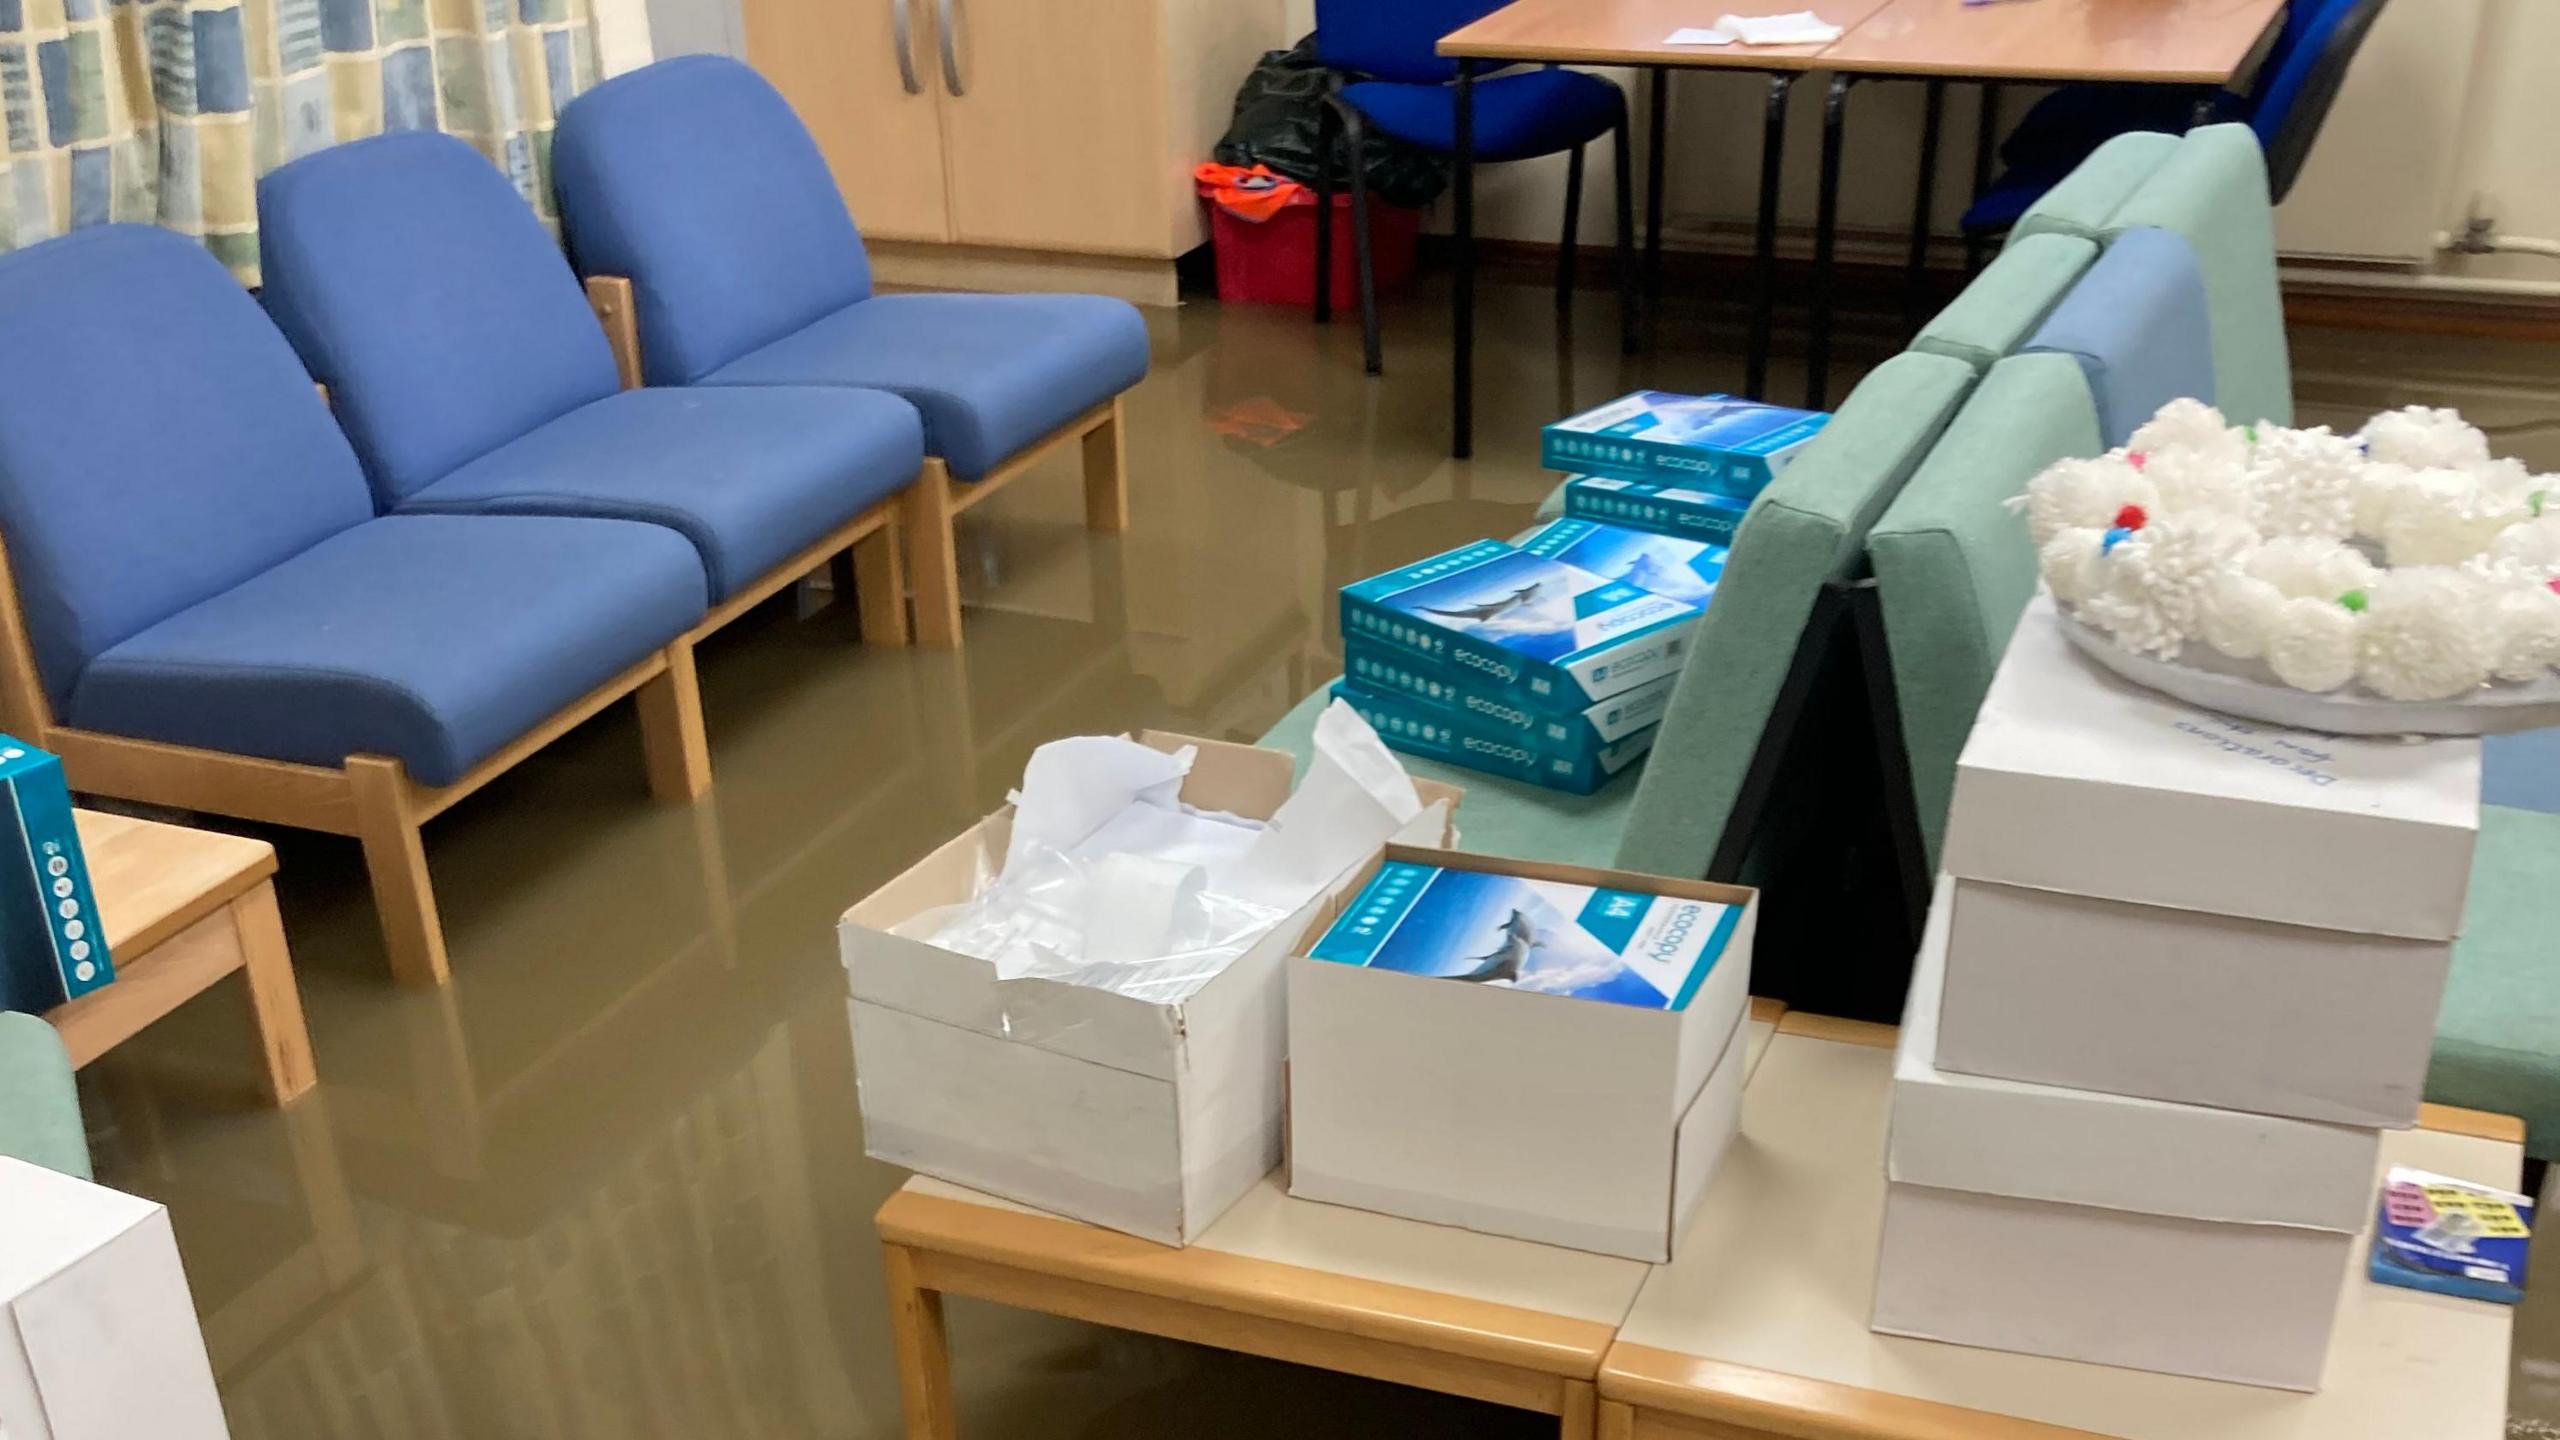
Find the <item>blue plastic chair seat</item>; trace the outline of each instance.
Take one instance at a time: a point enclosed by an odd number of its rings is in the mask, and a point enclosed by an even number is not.
[[[922,429],[915,410],[892,395],[859,390],[778,387],[734,390],[656,389],[623,391],[582,406],[411,494],[399,509],[416,514],[591,516],[664,525],[682,534],[699,552],[714,604],[726,600],[823,535],[909,484],[922,462]]]
[[[1474,81],[1473,150],[1479,161],[1505,161],[1561,152],[1604,136],[1618,123],[1624,99],[1615,85],[1597,77],[1567,69],[1539,69]],[[1377,129],[1409,143],[1444,154],[1456,149],[1456,95],[1450,86],[1363,81],[1346,87],[1342,93]]]
[[[2199,101],[2208,103],[2210,121],[2244,118],[2232,113],[2246,102],[2216,87],[2139,85],[2075,84],[2057,89],[2030,108],[2001,146],[2000,155],[2007,169],[2056,176],[2064,175],[2113,136],[2138,130],[2180,134],[2191,127]]]
[[[1960,223],[1966,232],[1996,232],[2013,228],[2030,208],[2069,172],[2069,166],[2056,170],[2014,169],[2003,172],[1994,183],[1964,214]]]
[[[1085,295],[904,294],[878,296],[844,307],[712,371],[698,383],[708,386],[841,385],[888,391],[908,401],[922,415],[924,451],[942,458],[957,480],[981,479],[1012,455],[1135,385],[1147,372],[1149,353],[1145,325],[1135,308],[1113,298]]]
[[[692,547],[674,530],[610,520],[395,515],[358,524],[229,589],[166,618],[98,655],[79,676],[65,720],[86,730],[326,767],[363,752],[397,757],[422,784],[444,785],[698,622],[706,608],[703,569]]]

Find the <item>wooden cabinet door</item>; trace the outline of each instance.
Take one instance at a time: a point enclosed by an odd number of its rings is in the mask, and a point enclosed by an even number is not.
[[[1165,63],[1159,0],[914,0],[950,26],[949,76],[937,47],[932,83],[941,96],[953,238],[966,244],[1157,257],[1169,254],[1168,167],[1181,168],[1167,136],[1164,111]]]
[[[941,241],[952,239],[938,101],[941,86],[934,58],[934,0],[744,0],[747,58],[788,97],[826,156],[860,229],[869,238]],[[901,3],[909,13],[907,58],[915,89],[901,63],[896,24]]]

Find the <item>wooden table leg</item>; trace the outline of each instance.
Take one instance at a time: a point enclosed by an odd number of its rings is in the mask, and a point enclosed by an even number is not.
[[[1597,1440],[1634,1440],[1634,1413],[1631,1407],[1622,1403],[1603,1400],[1597,1404],[1596,1429]]]
[[[905,1440],[956,1440],[956,1422],[952,1399],[948,1342],[941,1294],[918,1285],[912,1252],[902,1245],[883,1244],[884,1267],[903,1402]]]
[[[1564,1382],[1563,1401],[1559,1427],[1560,1440],[1598,1440],[1597,1415],[1599,1404],[1595,1385],[1585,1381],[1568,1380]]]
[[[263,1061],[263,1085],[268,1098],[280,1105],[293,1101],[314,1086],[316,1075],[307,1026],[272,883],[264,881],[232,902],[230,908],[243,956],[243,970]]]

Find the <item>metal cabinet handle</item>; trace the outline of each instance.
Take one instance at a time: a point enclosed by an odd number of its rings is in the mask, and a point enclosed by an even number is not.
[[[965,94],[958,62],[956,28],[957,24],[955,0],[938,0],[938,39],[941,63],[947,91],[954,98]]]
[[[912,0],[892,0],[894,40],[901,80],[905,92],[912,95],[923,93],[923,86],[914,64],[912,40],[911,11]]]

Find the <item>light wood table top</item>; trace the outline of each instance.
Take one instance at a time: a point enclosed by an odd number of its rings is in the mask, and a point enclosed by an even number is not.
[[[1961,0],[1890,0],[1820,54],[1820,68],[1844,72],[2049,81],[2093,80],[2169,84],[2223,84],[2244,69],[2285,9],[2285,0],[2027,0],[1968,6]]]
[[[99,907],[99,919],[112,958],[120,963],[127,953],[142,956],[190,925],[274,874],[278,865],[273,847],[264,841],[89,810],[77,810],[74,817]]]
[[[2371,1283],[2360,1247],[2347,1278],[2324,1391],[2307,1395],[1878,1335],[1867,1328],[1885,1193],[1883,1159],[1893,1055],[1889,1048],[1783,1032],[1746,1091],[1742,1133],[1670,1264],[1654,1270],[1602,1370],[1603,1433],[1624,1440],[1775,1435],[1876,1440],[2053,1440],[2097,1434],[2140,1440],[2369,1440],[2420,1435],[2446,1440],[2491,1440],[2503,1432],[2512,1310]],[[2521,1126],[2504,1118],[2430,1108],[2420,1129],[2386,1136],[2382,1159],[2513,1189],[2519,1179]]]
[[[1664,42],[1677,29],[1711,26],[1721,15],[1756,16],[1786,13],[1807,8],[1807,0],[1518,0],[1440,39],[1437,53],[1449,57],[1605,65],[1790,70],[1828,68],[1823,58],[1832,46],[1673,46]],[[1888,0],[1823,0],[1817,7],[1822,19],[1851,31],[1887,5]]]

